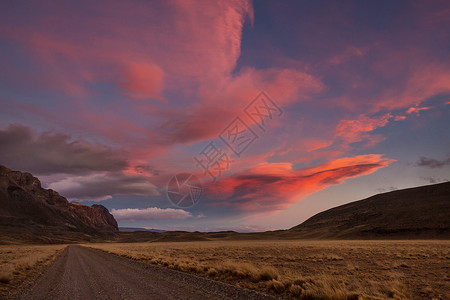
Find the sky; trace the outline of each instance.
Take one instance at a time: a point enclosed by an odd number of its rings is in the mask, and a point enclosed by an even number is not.
[[[207,231],[234,230],[243,232],[290,228],[323,210],[383,192],[422,185],[450,181],[450,6],[448,1],[188,1],[1,1],[0,9],[0,163],[12,169],[30,172],[41,180],[43,187],[53,189],[70,200],[89,205],[97,203],[107,207],[122,227],[137,227],[170,230]]]

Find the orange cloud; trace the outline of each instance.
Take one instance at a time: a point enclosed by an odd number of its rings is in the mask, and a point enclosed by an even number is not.
[[[215,206],[225,206],[234,207],[240,210],[262,212],[260,211],[273,212],[285,209],[305,196],[318,191],[330,185],[342,183],[345,179],[369,174],[388,165],[395,160],[385,158],[377,154],[368,154],[359,156],[342,158],[311,168],[294,170],[291,163],[264,163],[237,175],[220,180],[217,184],[207,186],[208,199],[212,199],[209,204]]]
[[[418,116],[420,115],[420,111],[427,110],[431,109],[433,107],[419,107],[415,106],[417,107],[411,107],[405,112],[408,114],[414,113]]]
[[[399,121],[407,119],[406,118],[406,116],[395,116],[394,119],[394,121]]]
[[[332,143],[332,141],[331,140],[327,140],[316,138],[306,138],[301,141],[301,143],[304,144],[304,148],[305,147],[307,152],[315,151],[320,149],[325,148],[331,145]]]

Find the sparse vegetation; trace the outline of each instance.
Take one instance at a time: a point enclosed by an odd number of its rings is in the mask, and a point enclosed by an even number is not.
[[[448,286],[449,276],[444,266],[448,262],[450,241],[215,241],[207,242],[123,243],[86,244],[85,246],[96,248],[132,259],[167,267],[230,283],[247,288],[278,295],[287,299],[411,299],[413,295],[422,298],[444,299]]]
[[[10,298],[25,279],[30,277],[30,274],[49,264],[57,254],[65,248],[65,245],[41,245],[37,246],[25,245],[0,245],[0,298],[3,299]]]

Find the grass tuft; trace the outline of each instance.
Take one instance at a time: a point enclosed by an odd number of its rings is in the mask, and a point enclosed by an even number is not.
[[[269,281],[266,284],[269,291],[274,293],[279,294],[283,292],[285,288],[285,285],[281,282],[277,280],[273,279]]]

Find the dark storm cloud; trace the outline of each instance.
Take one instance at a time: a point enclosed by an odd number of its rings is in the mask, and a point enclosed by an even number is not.
[[[72,141],[70,136],[62,133],[54,133],[46,132],[38,134],[34,132],[28,127],[17,125],[12,125],[0,131],[0,164],[16,170],[27,171],[35,174],[46,175],[62,173],[69,174],[85,174],[97,171],[120,171],[127,167],[127,161],[119,156],[120,155],[111,149],[85,141]]]
[[[49,188],[56,190],[62,195],[72,200],[88,200],[99,201],[108,199],[115,195],[127,195],[150,196],[157,196],[159,193],[156,186],[149,182],[147,178],[140,176],[132,176],[117,172],[110,172],[80,176],[75,176],[69,177],[49,185]]]
[[[448,159],[441,160],[433,159],[434,158],[421,157],[417,163],[418,166],[420,166],[432,168],[440,168],[446,165],[450,165],[450,157],[446,158]]]

